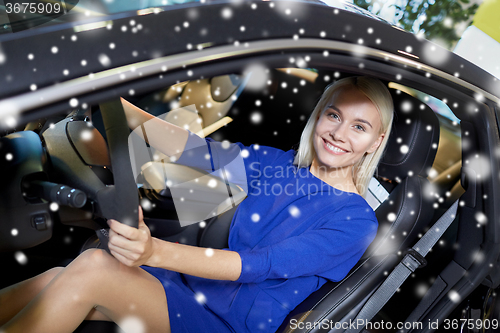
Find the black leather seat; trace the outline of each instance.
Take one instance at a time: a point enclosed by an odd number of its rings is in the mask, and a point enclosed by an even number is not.
[[[376,176],[383,187],[390,193],[387,198],[376,210],[379,228],[376,238],[360,261],[341,282],[328,282],[294,309],[279,328],[277,332],[325,332],[330,330],[320,325],[311,325],[322,321],[343,322],[354,318],[368,298],[382,282],[401,257],[402,252],[413,244],[418,235],[432,220],[434,213],[432,197],[428,196],[430,184],[427,177],[435,157],[439,139],[439,123],[437,117],[429,107],[410,95],[399,91],[392,91],[396,113],[394,124],[385,155],[380,163]],[[205,247],[220,248],[227,247],[229,227],[235,208],[208,223],[201,235],[199,245]]]

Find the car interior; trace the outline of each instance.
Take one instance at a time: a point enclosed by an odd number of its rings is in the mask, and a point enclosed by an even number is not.
[[[402,300],[416,307],[438,279],[443,281],[438,297],[430,302],[446,301],[444,295],[454,286],[446,281],[448,274],[463,274],[476,260],[467,254],[467,263],[460,262],[463,253],[482,247],[484,226],[477,218],[479,185],[464,174],[463,161],[475,163],[464,149],[478,146],[473,126],[460,120],[451,109],[456,102],[445,102],[441,96],[433,96],[420,85],[416,88],[381,77],[390,90],[395,105],[395,119],[387,149],[370,185],[367,200],[375,211],[380,225],[377,236],[360,261],[342,281],[327,283],[293,310],[276,332],[322,332],[322,327],[296,328],[289,326],[292,318],[305,323],[326,320],[345,321],[353,318],[405,253],[456,200],[462,197],[476,223],[466,222],[461,218],[456,220],[427,258],[427,266],[415,272],[378,315],[378,319],[403,320],[411,313],[394,311]],[[99,102],[68,110],[67,114],[33,121],[1,138],[1,150],[12,149],[27,156],[10,179],[3,179],[2,199],[10,192],[23,196],[23,205],[14,204],[15,197],[10,199],[13,206],[20,207],[30,203],[46,217],[31,223],[41,232],[27,244],[10,243],[4,247],[0,258],[16,275],[2,281],[1,287],[53,265],[64,265],[84,250],[101,246],[102,238],[93,231],[105,227],[105,219],[98,216],[92,195],[83,196],[77,190],[113,185],[113,168],[107,148],[107,136]],[[295,148],[309,115],[327,85],[342,77],[354,75],[355,71],[333,71],[329,69],[254,66],[246,70],[177,81],[157,89],[137,90],[121,96],[129,102],[158,117],[189,129],[202,137],[210,137],[218,141],[241,142],[245,145],[257,144],[287,150]],[[136,183],[146,222],[155,237],[191,245],[214,248],[226,248],[234,206],[227,203],[225,180],[212,176],[217,185],[212,188],[198,186],[207,197],[218,196],[217,215],[186,226],[180,225],[168,181],[170,177],[181,182],[208,176],[199,170],[168,162],[159,152],[149,162],[137,167]],[[75,190],[70,202],[63,202],[56,207],[48,201],[47,185],[39,182],[64,184]],[[112,323],[84,322],[76,332],[111,331]],[[246,194],[237,186],[230,184],[230,194],[239,204]],[[451,264],[461,267],[450,268],[444,279],[440,272]],[[465,196],[473,186],[478,186],[473,195]],[[23,184],[22,191],[16,188],[20,179]],[[29,262],[24,264],[18,258],[23,256]],[[494,278],[488,288],[497,286]],[[166,175],[161,169],[168,168]]]

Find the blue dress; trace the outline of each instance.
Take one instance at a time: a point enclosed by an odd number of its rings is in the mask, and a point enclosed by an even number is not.
[[[256,332],[275,332],[290,311],[328,280],[338,281],[345,277],[360,258],[375,236],[378,224],[374,212],[363,198],[356,194],[337,190],[311,174],[308,168],[297,168],[292,165],[294,151],[285,152],[278,149],[255,145],[248,147],[236,143],[229,147],[209,139],[204,140],[190,135],[185,152],[177,162],[210,171],[227,164],[237,156],[243,156],[247,190],[247,197],[239,206],[232,220],[228,242],[229,250],[238,252],[242,261],[242,273],[237,281],[224,281],[204,279],[158,268],[142,267],[161,281],[166,291],[172,333],[231,332],[239,333]],[[238,170],[232,170],[233,179],[245,179]],[[196,158],[205,155],[199,149],[208,150],[210,160]],[[203,148],[198,140],[203,140]]]

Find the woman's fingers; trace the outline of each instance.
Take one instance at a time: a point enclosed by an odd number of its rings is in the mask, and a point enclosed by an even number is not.
[[[109,248],[111,253],[121,262],[129,266],[137,266],[146,262],[151,255],[152,249],[152,241],[149,229],[144,222],[141,208],[139,205],[139,222],[138,229],[122,224],[116,220],[108,219],[108,225],[110,226],[109,237]]]
[[[121,247],[116,245],[111,242],[108,243],[108,248],[112,251],[119,254],[125,258],[126,258],[132,262],[141,262],[143,257],[144,251],[144,246],[141,244],[136,244],[135,243],[133,247]]]
[[[123,224],[115,220],[110,219],[107,221],[110,228],[110,230],[112,230],[116,233],[128,239],[132,240],[136,240],[140,235],[140,233],[138,233],[138,229],[136,228],[131,227],[125,224]]]
[[[138,216],[139,224],[141,221],[144,222],[143,219],[144,218],[143,215],[143,211],[141,206],[139,204],[138,212]]]
[[[113,243],[108,243],[108,247],[111,254],[121,262],[129,266],[139,266],[143,264],[147,261],[147,257],[145,257],[143,252],[139,252],[132,250],[122,248],[112,244]]]
[[[109,247],[111,253],[117,260],[126,265],[131,267],[134,266],[134,261],[130,259],[126,256],[121,253],[119,249],[115,249],[111,244]]]
[[[110,230],[109,234],[109,238],[108,247],[113,255],[123,263],[129,266],[138,266],[146,262],[150,255],[148,249],[149,242],[145,241],[136,241],[128,239],[119,234],[112,230]]]
[[[118,234],[112,230],[110,230],[109,233],[109,243],[110,243],[119,248],[132,252],[136,253],[140,253],[144,252],[145,245],[143,244],[147,243],[141,240],[131,240],[122,236],[122,235]]]
[[[117,247],[130,250],[129,249],[132,243],[132,241],[118,234],[112,230],[110,230],[109,233],[109,243],[112,244]]]

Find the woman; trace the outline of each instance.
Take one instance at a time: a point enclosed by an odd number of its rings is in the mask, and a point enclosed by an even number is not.
[[[65,268],[55,268],[0,292],[0,332],[71,332],[84,320],[111,320],[124,327],[134,321],[147,332],[274,332],[291,310],[328,280],[340,281],[359,259],[376,234],[377,222],[373,211],[362,197],[385,147],[391,127],[393,111],[391,98],[387,88],[379,81],[364,76],[341,79],[326,89],[303,131],[298,151],[285,152],[269,147],[242,147],[248,186],[248,196],[240,205],[232,221],[228,250],[213,250],[172,243],[152,238],[139,208],[139,228],[135,229],[109,219],[110,233],[109,248],[112,256],[101,250],[87,250]],[[171,133],[165,146],[165,136],[155,136],[148,132],[149,143],[171,157],[191,146],[199,146],[199,138],[178,127],[154,119],[156,130]],[[150,120],[152,116],[122,100],[129,124],[133,127]],[[224,151],[215,142],[201,140],[210,147],[210,166]],[[182,153],[178,162],[190,162],[189,154]],[[282,188],[279,195],[265,189]],[[282,172],[291,166],[295,172]]]

